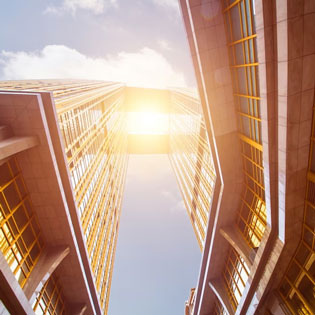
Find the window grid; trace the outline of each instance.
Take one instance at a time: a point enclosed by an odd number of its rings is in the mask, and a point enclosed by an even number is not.
[[[41,237],[38,223],[36,218],[33,213],[31,201],[28,194],[21,171],[17,162],[16,158],[12,158],[0,167],[0,247],[2,252],[12,271],[20,285],[23,288],[38,260],[44,245]]]
[[[295,253],[292,258],[278,289],[280,295],[288,308],[293,314],[310,315],[315,313],[315,174],[314,170],[315,160],[315,152],[314,148],[315,134],[315,124],[314,113],[315,107],[313,107],[312,132],[310,142],[310,148],[308,169],[305,200],[304,207],[304,216],[302,232],[302,237]]]
[[[226,257],[225,265],[223,271],[223,279],[225,287],[227,291],[230,302],[234,310],[235,311],[239,303],[241,297],[245,288],[246,283],[248,279],[249,273],[249,269],[247,265],[240,255],[235,251],[233,247],[230,246],[227,258]]]
[[[63,298],[62,291],[58,280],[53,274],[46,282],[38,295],[35,300],[33,305],[33,309],[36,315],[60,315],[65,314],[65,304]]]
[[[110,145],[107,156],[109,157],[107,161],[111,161],[102,169],[99,179],[94,188],[93,186],[93,191],[90,196],[86,203],[84,212],[82,214],[81,220],[84,233],[86,232],[88,226],[91,222],[92,214],[98,211],[96,206],[96,202],[99,195],[102,191],[102,188],[104,184],[103,180],[107,174],[107,172],[111,173],[115,170],[115,166],[119,167],[115,160],[116,158],[115,153],[123,143],[126,138],[126,137],[122,135],[116,138]],[[107,190],[103,191],[103,195],[107,195]],[[78,205],[80,208],[81,203],[79,200]],[[107,189],[109,188],[107,183]],[[126,141],[124,142],[126,146]]]
[[[94,275],[96,288],[98,292],[102,310],[106,313],[108,306],[112,275],[112,267],[114,258],[117,236],[123,185],[125,179],[127,162],[127,149],[126,114],[123,109],[123,93],[122,86],[118,84],[105,84],[100,88],[82,93],[70,92],[66,95],[60,91],[56,100],[56,107],[61,131],[64,139],[65,149],[73,187],[76,197],[77,206],[79,210],[81,223],[92,270]]]
[[[260,102],[258,83],[258,65],[256,55],[256,37],[254,24],[252,0],[239,0],[233,1],[223,0],[223,11],[228,41],[228,48],[230,60],[235,103],[237,108],[243,168],[245,179],[245,187],[237,220],[237,224],[244,238],[250,247],[254,248],[259,246],[267,223],[266,216],[263,167],[260,108]]]
[[[93,90],[97,88],[104,87],[104,85],[112,85],[112,82],[94,81],[87,80],[89,81],[67,80],[30,80],[26,81],[22,80],[16,80],[12,81],[2,81],[0,85],[2,89],[21,90],[28,90],[32,91],[36,90],[41,91],[49,91],[53,92],[54,97],[58,99],[58,96],[68,96],[74,93]]]
[[[256,38],[253,14],[252,0],[238,0],[234,1],[226,0],[222,0],[224,20],[225,24],[228,44],[228,48],[233,86],[233,91],[238,121],[239,134],[243,168],[244,180],[245,185],[238,211],[237,221],[237,225],[244,239],[251,248],[255,248],[259,246],[264,233],[267,222],[266,214],[264,184],[261,128],[260,107],[260,99],[259,95],[256,51]],[[234,249],[230,248],[223,273],[226,288],[233,309],[236,310],[245,287],[249,271],[247,266],[240,256],[236,253]]]
[[[170,160],[183,196],[184,202],[200,247],[202,250],[205,239],[210,208],[214,190],[214,186],[216,178],[214,166],[210,149],[206,136],[205,124],[202,117],[201,106],[200,102],[192,95],[184,94],[179,91],[173,90],[171,93],[172,112],[170,116]]]
[[[104,269],[102,278],[106,279],[102,281],[101,300],[102,305],[105,310],[105,315],[107,312],[109,303],[109,299],[111,284],[113,265],[115,255],[118,233],[119,221],[121,208],[122,196],[122,190],[118,191],[116,188],[116,193],[115,197],[114,206],[115,210],[113,222],[111,226],[112,228],[111,238],[110,245],[110,250],[111,256],[107,259],[105,268]],[[127,164],[126,159],[123,165],[124,166],[120,169],[120,173],[117,177],[119,178],[119,187],[124,187],[125,178],[124,174],[126,174]],[[100,261],[104,261],[102,257]]]

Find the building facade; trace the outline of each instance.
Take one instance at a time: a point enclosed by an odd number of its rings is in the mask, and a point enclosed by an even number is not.
[[[220,192],[220,197],[212,201],[199,278],[193,297],[189,297],[189,314],[315,314],[314,287],[314,224],[313,175],[312,171],[313,157],[313,125],[315,50],[315,1],[295,1],[227,0],[201,1],[181,0],[180,4],[197,79],[206,127],[212,149],[216,174],[216,187]]]
[[[210,149],[199,99],[194,95],[182,89],[171,90],[170,103],[170,108],[169,153],[170,161],[176,176],[186,209],[195,233],[200,249],[203,250],[211,205],[216,177],[212,156]]]
[[[194,94],[185,89],[162,90],[130,88],[118,83],[106,82],[66,80],[44,80],[40,81],[9,81],[0,83],[0,107],[1,215],[0,219],[1,275],[6,286],[0,292],[2,312],[25,314],[107,314],[123,193],[129,154],[163,153],[169,155],[199,246],[203,249],[210,207],[214,192],[215,172],[199,101]],[[164,113],[169,122],[168,134],[128,134],[128,114],[134,115],[148,109],[150,103],[160,114]]]
[[[24,82],[3,82],[0,88],[23,92],[1,93],[3,104],[11,108],[2,108],[2,142],[4,146],[12,148],[18,152],[4,152],[1,161],[1,251],[4,258],[36,314],[57,314],[88,311],[86,313],[107,313],[115,252],[117,240],[122,197],[127,166],[127,148],[126,115],[124,111],[124,85],[114,83],[75,81],[26,81]],[[55,168],[55,174],[59,182],[60,197],[64,197],[64,209],[56,209],[55,200],[50,200],[55,193],[53,184],[49,182],[49,168],[54,170],[47,160],[57,158],[56,152],[59,148],[48,142],[58,142],[61,150]],[[74,259],[69,253],[77,252],[78,274],[82,273],[85,285],[76,280],[77,275],[61,269],[67,265],[69,269]],[[26,152],[15,143],[26,141],[19,134],[32,134],[34,148]],[[72,291],[86,291],[82,303],[76,300],[63,279],[72,276]],[[69,246],[64,226],[66,220],[75,250]],[[40,116],[37,109],[47,111],[49,107],[52,112]],[[43,279],[38,279],[33,275],[44,271]],[[34,158],[30,152],[37,150],[38,159]],[[52,129],[50,124],[54,124],[56,134],[52,134]],[[71,197],[73,212],[69,211]],[[56,251],[55,258],[47,259]],[[68,263],[62,264],[63,259],[68,259]],[[59,272],[53,271],[60,264]],[[46,133],[50,133],[50,140]]]

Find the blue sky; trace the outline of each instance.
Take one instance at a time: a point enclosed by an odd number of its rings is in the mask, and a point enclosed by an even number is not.
[[[176,0],[57,0],[53,1],[33,0],[12,0],[0,2],[0,80],[19,79],[76,78],[122,81],[130,85],[164,88],[170,86],[195,86],[195,82],[191,59],[182,20]],[[196,285],[201,254],[177,187],[167,156],[131,156],[128,170],[111,294],[109,315],[129,314],[134,315],[175,314],[183,314],[185,301],[189,295],[190,288]]]
[[[184,304],[190,294],[190,288],[196,286],[199,269],[201,254],[177,186],[175,177],[167,155],[134,155],[129,157],[129,164],[121,217],[114,272],[110,300],[109,315],[131,314],[136,315],[184,315]]]

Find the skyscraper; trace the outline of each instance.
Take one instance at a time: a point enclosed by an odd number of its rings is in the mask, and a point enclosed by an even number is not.
[[[237,0],[191,1],[181,0],[180,2],[198,84],[202,106],[209,138],[214,142],[213,156],[216,174],[216,186],[221,192],[217,203],[214,198],[209,213],[208,231],[205,244],[199,278],[196,289],[186,304],[186,313],[195,314],[315,314],[314,286],[314,240],[313,159],[313,125],[315,47],[314,26],[314,1],[264,1]]]
[[[85,255],[89,262],[86,266],[93,280],[92,284],[97,293],[99,307],[103,313],[107,312],[112,271],[118,232],[121,203],[127,164],[127,139],[125,115],[123,107],[123,86],[119,84],[97,82],[53,81],[44,82],[15,82],[8,85],[9,89],[20,90],[52,91],[50,100],[54,102],[55,112],[64,146],[64,161],[67,168],[63,170],[67,174],[62,174],[63,180],[69,182],[71,189],[70,193],[75,200],[76,210],[72,215],[71,221],[78,220],[77,232],[85,246],[85,251],[80,253],[81,257]],[[45,193],[44,186],[50,186],[45,181],[44,173],[41,183],[34,173],[41,171],[35,165],[30,179],[21,172],[17,172],[18,164],[28,168],[33,164],[26,165],[26,160],[19,163],[16,158],[3,162],[1,174],[9,174],[5,181],[2,191],[3,198],[1,227],[2,227],[1,249],[12,270],[25,292],[31,277],[33,268],[40,262],[41,252],[46,247],[44,230],[48,228],[42,222],[38,227],[36,216],[32,210],[27,211],[24,199],[29,182],[37,186],[38,193]],[[36,298],[33,306],[36,313],[44,312],[47,307],[51,309],[59,305],[52,303],[51,296],[41,292]],[[21,124],[27,129],[40,124],[29,117],[28,123],[21,118]],[[62,218],[56,209],[46,209],[55,212],[51,214],[57,220]],[[15,205],[20,199],[24,209],[16,212]],[[15,180],[18,173],[19,181],[27,183],[22,189]],[[30,237],[25,236],[25,226],[31,226]],[[41,211],[36,215],[42,217],[42,206],[45,202],[38,202]],[[37,203],[36,199],[31,192],[30,204]],[[42,100],[44,107],[50,106],[42,94]],[[24,115],[30,115],[31,110],[25,110]],[[10,207],[7,213],[4,208],[6,204]],[[21,128],[20,124],[11,128]],[[10,222],[10,218],[14,218],[16,222]],[[27,252],[23,256],[24,250],[25,245]],[[36,247],[36,255],[32,255]],[[44,284],[44,288],[48,291],[48,287]],[[17,116],[23,115],[16,111]],[[51,94],[45,94],[48,99]],[[11,198],[13,204],[9,206]],[[2,87],[7,87],[3,82]],[[42,140],[38,139],[42,146]]]
[[[170,122],[169,157],[179,185],[188,215],[190,219],[199,245],[202,251],[204,246],[209,218],[209,212],[212,202],[216,177],[213,161],[206,132],[204,120],[200,103],[198,96],[181,89],[171,91],[170,104]]]
[[[10,312],[31,313],[31,306],[37,314],[88,313],[107,314],[124,185],[129,153],[162,153],[169,154],[200,249],[204,246],[207,219],[214,189],[215,174],[199,100],[197,96],[185,89],[163,90],[131,88],[118,83],[106,82],[66,80],[10,81],[0,83],[1,141],[1,263],[5,266],[1,269],[7,288],[1,294],[2,303]],[[170,132],[165,134],[128,134],[127,116],[141,115],[143,107],[148,111],[148,105],[166,116]]]

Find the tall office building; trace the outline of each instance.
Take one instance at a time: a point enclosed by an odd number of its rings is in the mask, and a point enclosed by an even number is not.
[[[173,167],[186,209],[195,233],[200,249],[203,250],[206,235],[209,216],[209,211],[213,197],[216,176],[212,157],[207,136],[199,98],[190,91],[180,89],[176,90],[171,90],[170,101],[170,124],[169,155],[172,167]]]
[[[60,174],[55,170],[60,185],[64,191],[69,190],[65,202],[65,208],[69,207],[69,198],[75,207],[70,215],[72,223],[68,228],[74,230],[75,237],[72,241],[74,248],[84,244],[84,250],[79,251],[78,261],[86,260],[81,271],[89,283],[90,297],[94,294],[94,311],[89,308],[88,313],[107,313],[110,288],[118,231],[122,197],[127,164],[127,148],[126,115],[124,111],[124,85],[111,83],[76,81],[26,81],[1,83],[1,89],[24,90],[20,93],[13,93],[11,99],[7,97],[4,102],[10,109],[2,111],[1,119],[8,120],[2,130],[4,146],[17,148],[23,144],[23,138],[10,137],[10,131],[16,136],[22,132],[26,134],[42,129],[43,133],[32,138],[33,144],[40,142],[37,159],[33,159],[31,153],[11,158],[5,156],[1,156],[1,251],[15,277],[28,298],[33,294],[31,301],[35,314],[60,314],[65,307],[69,288],[54,277],[50,278],[35,296],[32,291],[36,292],[39,279],[34,279],[33,273],[40,272],[41,268],[48,268],[45,272],[51,272],[60,257],[45,266],[45,257],[55,250],[49,250],[50,245],[55,247],[64,241],[63,256],[70,248],[63,227],[68,209],[54,209],[54,189],[49,182],[49,173],[54,170],[48,163],[48,154],[53,161],[53,148],[49,145],[61,136],[63,146],[58,167]],[[80,285],[76,286],[77,276],[73,273],[64,275],[73,277],[72,290],[82,291]],[[42,111],[46,111],[50,105],[50,116],[44,120]],[[52,135],[50,123],[54,125],[56,134]],[[70,304],[66,312],[72,313]],[[41,91],[51,91],[52,94],[46,92],[41,95]],[[46,131],[47,140],[40,138],[45,136]],[[15,102],[20,102],[18,107]]]
[[[314,243],[315,229],[313,155],[314,119],[313,115],[315,71],[315,1],[265,0],[218,0],[206,1],[180,0],[181,8],[196,74],[206,128],[213,154],[216,177],[214,196],[209,214],[209,219],[198,283],[186,303],[186,314],[200,315],[211,314],[315,314]]]
[[[163,153],[169,154],[200,249],[204,246],[209,210],[214,190],[215,174],[199,100],[194,94],[185,89],[159,90],[126,87],[119,83],[69,80],[45,80],[41,81],[9,81],[0,83],[0,115],[1,207],[0,227],[1,261],[1,275],[4,285],[0,292],[2,307],[13,313],[42,314],[107,314],[124,185],[129,154]],[[163,115],[169,129],[160,134],[149,135],[128,130],[128,117],[138,116],[145,110],[154,110]]]

